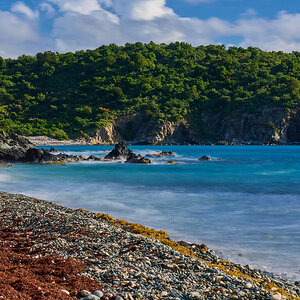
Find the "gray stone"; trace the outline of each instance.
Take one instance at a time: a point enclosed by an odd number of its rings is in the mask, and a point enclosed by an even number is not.
[[[80,293],[81,296],[85,297],[89,295],[90,293],[91,295],[91,292],[86,290],[82,290]]]
[[[102,291],[98,290],[96,290],[96,292],[95,290],[93,294],[100,298],[104,295]]]

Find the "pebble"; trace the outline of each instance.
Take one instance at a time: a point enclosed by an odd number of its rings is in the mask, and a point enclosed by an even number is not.
[[[279,293],[275,293],[277,294],[273,294],[271,299],[274,300],[281,300],[282,299],[282,295]]]
[[[127,300],[150,299],[154,300],[167,299],[173,300],[194,299],[277,299],[284,300],[282,296],[274,291],[272,296],[264,287],[264,283],[268,282],[276,284],[292,295],[297,295],[300,286],[290,284],[286,281],[264,271],[255,270],[252,266],[243,266],[229,262],[222,266],[223,260],[216,255],[214,251],[183,242],[177,242],[182,246],[192,250],[202,261],[195,258],[190,258],[152,238],[148,238],[113,225],[90,212],[69,209],[52,203],[20,195],[11,195],[0,191],[0,219],[9,229],[9,225],[22,232],[32,232],[29,236],[36,239],[31,251],[39,253],[46,250],[51,253],[84,261],[88,267],[80,274],[96,280],[101,283],[101,289],[92,293],[87,290],[80,291],[81,299],[106,299]],[[39,236],[51,235],[55,239],[47,241]],[[239,277],[237,270],[251,279]],[[226,270],[231,271],[231,275],[227,274]],[[222,265],[220,269],[215,266]],[[14,220],[19,220],[17,224]]]
[[[104,296],[102,295],[104,295],[102,291],[98,290],[96,290],[96,292],[95,290],[93,294],[100,298]]]
[[[83,300],[99,300],[100,298],[93,294],[90,294],[85,297],[81,299]]]
[[[246,286],[249,290],[250,289],[254,286],[250,283],[248,282],[247,281]]]
[[[68,291],[64,289],[63,289],[60,291],[68,295],[70,294],[69,291]]]
[[[84,297],[89,296],[87,295],[91,294],[91,292],[86,290],[81,290],[80,295]]]

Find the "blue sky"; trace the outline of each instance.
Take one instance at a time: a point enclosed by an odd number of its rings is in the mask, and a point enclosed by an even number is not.
[[[121,45],[127,42],[146,42],[153,41],[159,43],[177,41],[185,41],[195,45],[220,44],[242,46],[242,47],[255,46],[267,51],[278,50],[288,52],[300,50],[300,0],[153,0],[25,0],[21,1],[9,0],[0,0],[0,57],[16,57],[23,54],[33,55],[38,52],[49,50],[61,52],[74,51],[84,49],[93,49],[103,44],[115,43]]]

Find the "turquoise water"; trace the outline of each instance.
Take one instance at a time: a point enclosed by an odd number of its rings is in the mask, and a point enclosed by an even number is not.
[[[204,243],[224,257],[239,263],[252,265],[287,277],[291,280],[300,280],[300,146],[130,146],[135,152],[144,155],[159,150],[176,152],[176,158],[156,159],[154,165],[138,165],[118,163],[103,163],[96,162],[61,165],[40,165],[18,164],[11,168],[0,168],[0,190],[25,194],[48,200],[74,208],[82,208],[97,212],[107,213],[116,218],[124,219],[167,231],[173,239]],[[103,157],[113,146],[61,146],[56,148],[71,154],[95,155]],[[196,160],[203,155],[209,155],[214,160],[206,162]],[[171,159],[181,161],[181,165],[166,165],[165,162]]]

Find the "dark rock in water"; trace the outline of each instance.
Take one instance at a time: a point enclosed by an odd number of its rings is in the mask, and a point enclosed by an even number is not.
[[[102,159],[92,155],[91,155],[86,159],[84,160],[93,161],[101,161]]]
[[[35,145],[30,142],[30,141],[23,137],[15,134],[7,135],[4,133],[0,133],[0,160],[9,161],[20,161],[25,160],[26,154],[26,152],[30,149],[36,149]]]
[[[0,167],[12,167],[12,165],[4,161],[0,161]]]
[[[148,164],[152,163],[152,161],[140,155],[138,155],[132,152],[128,147],[126,143],[122,142],[117,144],[116,144],[114,149],[109,153],[105,156],[105,159],[116,160],[126,160],[126,163],[133,163]]]
[[[210,157],[206,156],[202,156],[202,157],[198,159],[200,160],[205,161],[209,161],[212,159]]]
[[[160,153],[148,154],[145,156],[150,157],[160,157],[171,156],[175,156],[175,153],[174,153],[170,151],[161,151]]]
[[[57,150],[53,147],[51,147],[49,151],[48,149],[49,152],[62,152]]]
[[[119,142],[121,143],[116,144],[114,149],[105,156],[105,159],[117,160],[126,159],[132,154],[134,153],[129,149],[128,148],[127,144],[123,142]]]
[[[26,162],[35,163],[54,162],[65,161],[63,160],[72,161],[76,161],[81,160],[79,157],[60,153],[62,154],[55,155],[51,154],[48,150],[44,149],[39,149],[27,139],[23,137],[16,134],[7,135],[4,133],[0,133],[0,160],[11,162]]]
[[[128,158],[127,157],[126,163],[130,163],[147,164],[151,164],[152,162],[152,161],[140,155],[137,155],[133,153],[132,152]]]

